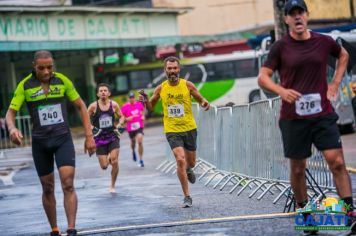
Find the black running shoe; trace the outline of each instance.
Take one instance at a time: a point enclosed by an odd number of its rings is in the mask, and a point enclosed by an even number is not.
[[[309,235],[319,235],[319,234],[318,230],[305,230],[303,231],[303,235],[306,235],[304,236]]]
[[[304,230],[303,233],[304,231],[304,235],[318,235],[318,230]],[[309,213],[302,213],[302,214],[304,217],[305,223],[307,220],[308,216],[312,215]],[[305,225],[308,226],[314,226],[312,225]]]
[[[68,229],[67,232],[67,236],[77,236],[77,230],[75,229]]]
[[[193,184],[196,182],[196,177],[194,172],[192,168],[189,168],[186,170],[188,181]]]
[[[189,196],[188,196],[184,197],[184,198],[182,207],[185,208],[193,207],[192,206],[192,198]]]
[[[356,235],[356,212],[349,212],[348,215],[348,221],[347,226],[350,226],[350,228],[346,234],[347,236],[352,235]]]
[[[61,235],[59,231],[52,231],[51,233],[50,231],[50,236],[61,236]]]

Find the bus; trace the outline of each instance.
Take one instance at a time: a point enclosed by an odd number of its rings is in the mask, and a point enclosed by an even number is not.
[[[194,83],[200,92],[210,103],[218,106],[222,106],[228,103],[243,104],[259,100],[261,99],[260,90],[257,83],[257,78],[259,71],[259,51],[252,50],[235,52],[230,54],[214,55],[209,55],[201,57],[189,58],[180,59],[181,67],[180,77],[190,81]],[[156,62],[152,63],[133,65],[127,65],[109,68],[105,72],[105,78],[99,82],[105,82],[111,85],[112,89],[112,98],[120,104],[125,103],[126,95],[129,91],[137,91],[141,89],[145,89],[149,95],[152,94],[154,88],[166,79],[163,67],[163,62]],[[159,105],[155,112],[161,113],[161,108]]]

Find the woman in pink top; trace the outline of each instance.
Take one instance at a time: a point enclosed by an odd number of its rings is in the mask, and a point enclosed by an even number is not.
[[[123,105],[121,109],[122,113],[125,117],[127,122],[127,130],[129,134],[131,141],[131,145],[133,156],[133,161],[137,161],[135,149],[136,143],[138,143],[139,162],[138,163],[139,166],[144,167],[143,156],[143,135],[144,121],[145,117],[144,112],[145,108],[141,102],[136,101],[134,92],[130,92],[128,96],[129,98],[129,102]]]

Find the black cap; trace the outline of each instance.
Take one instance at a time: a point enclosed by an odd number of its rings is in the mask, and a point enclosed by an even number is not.
[[[132,98],[136,96],[135,95],[133,92],[129,92],[128,97]]]
[[[308,11],[307,6],[304,0],[288,0],[286,4],[285,5],[284,11],[285,15],[288,15],[291,11],[292,10],[296,8],[299,8],[307,12]]]

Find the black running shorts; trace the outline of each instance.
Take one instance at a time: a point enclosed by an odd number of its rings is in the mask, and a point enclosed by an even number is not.
[[[176,132],[166,133],[166,137],[169,144],[172,150],[177,147],[182,147],[187,150],[190,151],[196,151],[196,147],[197,147],[196,143],[197,137],[197,131],[196,129],[185,132]]]
[[[98,146],[96,149],[96,153],[97,157],[99,155],[108,155],[111,151],[115,149],[119,149],[120,147],[120,139],[116,138],[115,139],[115,140],[105,145]]]
[[[130,139],[131,139],[135,138],[138,133],[142,133],[140,134],[144,135],[143,128],[139,128],[139,129],[132,131],[128,132]]]
[[[331,149],[337,149],[342,147],[339,130],[336,122],[338,119],[338,115],[334,112],[324,116],[315,118],[295,120],[280,120],[279,125],[281,130],[284,152],[285,157],[293,159],[303,159],[307,158],[311,156],[311,149],[313,143],[317,149],[321,151]]]
[[[66,133],[55,137],[47,138],[37,138],[33,137],[32,142],[32,151],[34,162],[37,172],[38,176],[44,176],[49,174],[54,171],[54,159],[58,169],[63,166],[71,166],[75,167],[75,151],[73,141],[70,133]]]

